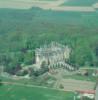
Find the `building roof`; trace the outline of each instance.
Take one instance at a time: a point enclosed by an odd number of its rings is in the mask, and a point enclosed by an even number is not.
[[[82,94],[86,93],[89,94],[95,94],[95,90],[83,90],[85,91],[79,90],[81,91],[76,91]],[[98,100],[98,99],[97,98],[97,100]]]

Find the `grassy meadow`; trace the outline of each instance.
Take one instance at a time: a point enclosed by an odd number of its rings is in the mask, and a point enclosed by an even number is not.
[[[74,95],[74,93],[69,92],[65,92],[54,90],[41,88],[27,87],[23,86],[9,85],[2,85],[4,86],[0,86],[0,100],[72,100]]]

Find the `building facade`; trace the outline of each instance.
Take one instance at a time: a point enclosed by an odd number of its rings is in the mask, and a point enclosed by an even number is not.
[[[54,42],[52,42],[52,43],[48,45],[43,45],[45,46],[36,49],[35,51],[36,63],[39,68],[40,68],[42,63],[45,62],[48,66],[48,67],[52,68],[53,67],[60,66],[64,65],[63,66],[67,65],[65,63],[65,61],[69,59],[71,51],[71,49],[67,46],[65,46],[61,44]]]

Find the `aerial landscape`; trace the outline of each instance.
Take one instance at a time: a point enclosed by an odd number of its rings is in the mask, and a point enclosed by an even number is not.
[[[0,100],[98,100],[98,0],[0,0]]]

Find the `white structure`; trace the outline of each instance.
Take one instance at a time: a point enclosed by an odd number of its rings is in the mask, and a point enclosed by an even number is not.
[[[48,45],[44,45],[43,47],[38,48],[35,50],[36,62],[37,66],[40,68],[42,63],[45,62],[49,67],[53,67],[56,66],[54,67],[59,66],[66,66],[65,60],[66,62],[67,58],[68,60],[70,55],[71,49],[67,46],[65,46],[55,42],[52,42],[52,43]],[[70,68],[70,67],[68,64],[69,68]]]

